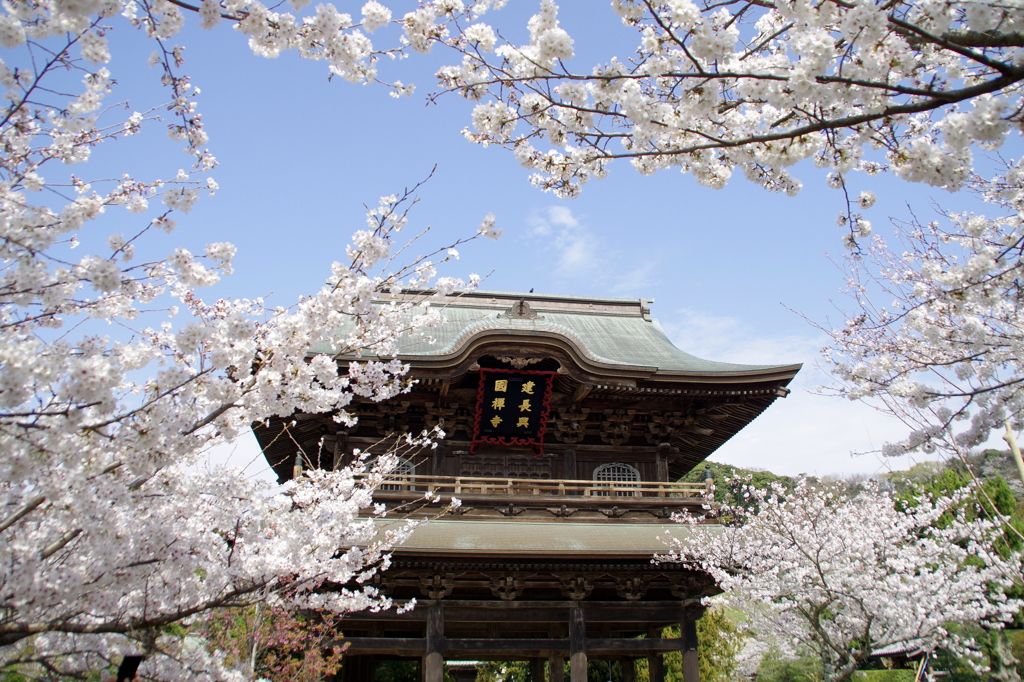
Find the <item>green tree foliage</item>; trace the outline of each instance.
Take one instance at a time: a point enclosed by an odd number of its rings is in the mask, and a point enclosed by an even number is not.
[[[736,625],[723,608],[714,607],[708,609],[705,614],[697,623],[698,637],[699,641],[698,652],[700,667],[700,679],[704,682],[732,682],[736,677],[738,664],[737,657],[743,647],[743,638]]]
[[[758,669],[756,678],[758,682],[821,682],[822,678],[821,661],[815,657],[783,658],[776,652],[765,656]]]
[[[786,476],[780,476],[768,471],[747,469],[710,461],[706,461],[703,465],[696,467],[683,477],[680,482],[703,484],[708,474],[713,478],[715,489],[715,501],[720,503],[737,504],[741,501],[737,496],[740,485],[752,485],[758,488],[764,488],[775,482],[779,482],[787,488],[794,487],[796,479]]]
[[[420,668],[420,662],[416,660],[386,660],[377,662],[375,669],[374,682],[417,682],[421,679]]]
[[[743,638],[734,622],[722,607],[710,607],[697,623],[698,641],[698,656],[701,682],[734,682],[740,678],[737,671],[738,665],[737,656],[743,646]],[[683,682],[682,655],[678,651],[664,655],[666,682]],[[649,682],[649,673],[646,659],[639,659],[637,665],[636,682]],[[663,630],[661,634],[663,638],[679,638],[679,626],[673,626]],[[607,677],[592,677],[592,679],[604,681]],[[613,665],[613,673],[617,669]],[[613,677],[613,682],[618,679]]]
[[[512,662],[485,662],[479,667],[476,682],[529,682],[529,663],[522,661],[514,661]]]

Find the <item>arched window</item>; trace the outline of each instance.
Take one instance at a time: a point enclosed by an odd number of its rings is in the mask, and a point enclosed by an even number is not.
[[[415,464],[410,460],[405,458],[399,457],[398,462],[393,471],[387,473],[387,479],[400,479],[406,476],[411,476],[415,474]],[[380,486],[380,490],[385,491],[395,491],[412,490],[414,489],[410,481],[403,482],[385,483]]]
[[[594,471],[594,481],[621,483],[631,483],[640,481],[640,474],[638,469],[628,464],[620,463],[609,463],[597,467]],[[634,492],[626,490],[616,490],[616,496],[635,496]],[[593,494],[603,496],[608,496],[609,491],[597,489]]]

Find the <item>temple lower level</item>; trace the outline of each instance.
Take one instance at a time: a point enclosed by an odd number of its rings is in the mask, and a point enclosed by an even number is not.
[[[667,548],[658,538],[667,531],[679,536],[685,528],[609,521],[603,524],[538,520],[461,520],[437,520],[421,528],[394,556],[391,568],[377,577],[376,585],[399,603],[416,598],[416,608],[408,613],[355,614],[344,621],[344,640],[348,645],[341,679],[347,682],[372,680],[378,660],[419,659],[423,681],[443,682],[444,661],[530,661],[533,680],[564,682],[565,663],[569,662],[570,682],[585,682],[588,660],[619,661],[625,680],[632,680],[635,660],[647,658],[650,682],[663,680],[663,654],[681,652],[686,682],[698,682],[696,622],[703,613],[702,598],[717,593],[716,585],[706,574],[680,563],[652,563],[652,555]],[[674,625],[680,628],[680,638],[663,639],[660,631]]]

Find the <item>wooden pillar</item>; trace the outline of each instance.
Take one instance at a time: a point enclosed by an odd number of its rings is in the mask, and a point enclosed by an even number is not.
[[[570,682],[587,682],[586,627],[582,608],[578,605],[573,605],[570,610],[569,634],[570,652]]]
[[[669,482],[670,480],[669,476],[668,463],[667,459],[660,453],[656,453],[656,477],[658,482]]]
[[[375,656],[344,656],[340,677],[343,682],[365,682],[368,680],[373,680],[374,676],[376,661]]]
[[[664,682],[664,662],[661,654],[655,653],[648,656],[649,682]],[[662,634],[662,628],[652,628],[648,630],[647,638],[661,638]]]
[[[422,682],[443,682],[443,651],[444,627],[443,612],[441,606],[430,606],[427,612],[426,631],[426,643],[424,655],[422,661]]]
[[[648,656],[649,678],[649,682],[664,682],[664,665],[662,657],[660,654],[653,654]]]
[[[333,442],[332,463],[332,470],[338,471],[345,465],[346,443],[345,437],[339,433],[335,437]]]
[[[635,682],[635,659],[627,658],[620,659],[621,676],[622,682]]]
[[[571,480],[580,478],[577,471],[576,457],[576,453],[574,449],[568,449],[564,451],[563,468],[563,478],[569,479]]]
[[[698,651],[698,639],[696,622],[693,618],[684,616],[680,624],[680,631],[682,656],[683,682],[700,682]]]
[[[545,661],[541,658],[530,659],[530,682],[544,682],[544,673]]]
[[[564,658],[560,655],[551,655],[548,659],[548,682],[564,682]]]
[[[436,477],[442,475],[443,465],[444,461],[447,456],[448,448],[442,445],[438,445],[431,455],[431,475]]]

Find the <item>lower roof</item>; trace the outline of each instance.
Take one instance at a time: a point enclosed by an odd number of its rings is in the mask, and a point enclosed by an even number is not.
[[[640,524],[625,522],[594,522],[502,520],[437,519],[417,528],[409,539],[398,550],[402,555],[421,554],[435,557],[439,554],[502,557],[549,557],[587,559],[614,557],[651,557],[655,554],[668,551],[668,545],[660,538],[690,536],[687,527],[676,524]],[[382,519],[375,521],[382,530],[401,527],[405,521]]]

